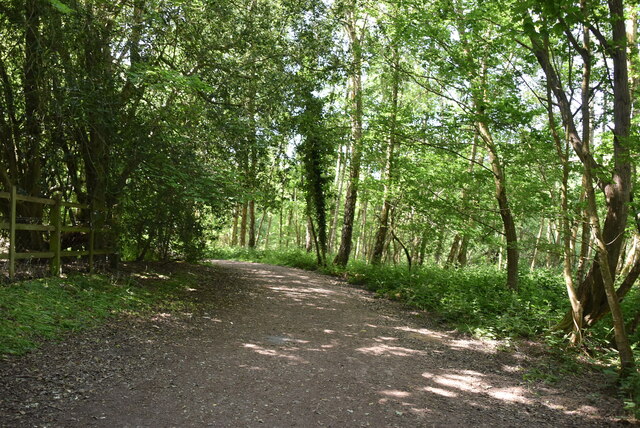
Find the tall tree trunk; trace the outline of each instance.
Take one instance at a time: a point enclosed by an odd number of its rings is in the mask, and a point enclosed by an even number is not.
[[[467,252],[468,252],[469,236],[468,232],[463,232],[458,249],[457,264],[462,267],[466,266],[468,257]],[[474,171],[476,162],[477,150],[479,136],[477,130],[474,134],[472,146],[471,157],[469,163],[468,171],[469,175],[472,175]],[[468,203],[467,196],[466,187],[463,187],[461,199],[464,203]],[[474,223],[474,219],[470,216],[468,221],[470,226]]]
[[[483,142],[487,151],[495,188],[495,197],[498,203],[504,231],[503,235],[506,240],[507,266],[507,287],[512,290],[518,290],[518,276],[519,254],[518,241],[514,218],[511,211],[506,189],[506,180],[504,170],[492,135],[487,124],[485,107],[487,100],[486,76],[487,72],[486,60],[482,60],[480,65],[481,69],[480,74],[473,82],[473,104],[477,115],[476,126],[476,131]]]
[[[240,232],[240,246],[244,248],[246,244],[247,224],[248,203],[244,202],[242,205],[241,219]]]
[[[96,11],[93,2],[87,2],[85,17],[84,63],[85,85],[83,93],[85,97],[83,101],[88,123],[88,135],[82,139],[82,153],[85,169],[86,186],[90,203],[97,214],[94,218],[94,226],[99,230],[109,221],[111,208],[115,202],[113,198],[115,194],[109,192],[109,180],[111,176],[110,147],[116,143],[117,135],[115,131],[119,106],[114,83],[113,64],[110,45],[110,38],[113,21]],[[95,245],[101,249],[112,245],[114,237],[96,234]]]
[[[544,217],[541,221],[541,222],[539,230],[537,234],[531,261],[530,269],[532,272],[535,268],[536,264],[536,259],[540,242],[542,234],[544,227],[545,220]]]
[[[254,249],[256,245],[256,230],[255,205],[255,201],[251,199],[248,203],[249,219],[249,226],[248,233],[249,233],[248,240],[248,248]]]
[[[563,237],[563,276],[571,307],[573,326],[571,338],[572,343],[577,344],[582,341],[582,317],[583,307],[578,298],[574,281],[572,267],[573,254],[571,246],[571,229],[569,216],[568,199],[568,185],[570,169],[569,158],[569,143],[564,148],[560,137],[556,129],[556,125],[551,94],[551,90],[547,85],[547,103],[549,127],[556,147],[556,151],[562,164],[561,199],[561,230]],[[583,83],[583,88],[589,86],[589,73],[585,73]],[[583,104],[583,114],[586,118],[590,117],[589,111],[587,102],[586,109]],[[587,118],[585,128],[588,133],[589,125]],[[588,45],[588,35],[584,43]]]
[[[24,110],[24,145],[16,147],[15,160],[10,163],[15,163],[17,167],[12,178],[12,184],[17,186],[20,191],[32,196],[41,196],[42,162],[41,148],[42,144],[42,124],[44,120],[43,91],[43,58],[44,44],[40,28],[42,15],[42,2],[37,0],[25,0],[24,66],[23,72]],[[30,250],[43,250],[43,242],[41,234],[37,232],[18,232],[18,247]],[[39,222],[43,214],[43,206],[39,204],[23,204],[17,205],[17,216],[22,217],[32,218]]]
[[[468,234],[464,233],[461,241],[458,253],[457,264],[461,267],[465,267],[468,262],[468,250],[469,238]]]
[[[457,233],[454,237],[445,265],[445,268],[448,268],[452,266],[456,263],[462,239],[461,235]]]
[[[422,234],[420,239],[420,243],[418,261],[418,266],[422,266],[426,257],[426,248],[428,241],[429,231],[425,228]]]
[[[284,210],[283,206],[281,206],[279,212],[279,217],[278,222],[279,220],[278,231],[278,249],[282,249],[283,237],[283,222]]]
[[[232,233],[231,240],[231,246],[237,246],[238,242],[238,224],[240,211],[240,207],[237,203],[234,208],[233,219]]]
[[[360,223],[360,228],[357,241],[357,249],[356,247],[355,257],[361,257],[366,260],[367,233],[367,220],[368,204],[368,200],[363,198],[361,210]]]
[[[434,251],[434,262],[439,265],[441,260],[444,243],[447,237],[447,234],[441,231],[438,232],[438,237],[436,247]]]
[[[601,237],[596,239],[606,244],[606,253],[608,272],[604,272],[600,247],[588,273],[579,286],[577,292],[583,308],[583,325],[588,327],[593,325],[609,312],[606,278],[614,278],[621,248],[624,240],[631,186],[631,167],[628,143],[630,128],[631,105],[627,64],[627,38],[625,26],[622,0],[610,0],[609,5],[613,31],[612,42],[604,46],[605,52],[611,56],[614,72],[613,84],[614,102],[613,110],[614,114],[613,169],[611,178],[601,184],[605,199],[607,210]],[[596,171],[602,168],[595,160],[589,150],[588,141],[583,141],[577,131],[570,102],[550,59],[548,43],[538,34],[531,30],[529,35],[534,53],[555,96],[569,140],[586,171]],[[570,330],[573,325],[570,311],[558,327]],[[588,183],[586,189],[589,194]],[[618,298],[625,297],[619,294]]]
[[[397,123],[398,101],[399,85],[400,81],[399,76],[399,54],[398,47],[394,45],[393,56],[393,65],[391,96],[391,112],[389,128],[389,133],[383,177],[384,186],[383,197],[383,204],[380,213],[380,224],[375,236],[371,259],[371,263],[375,265],[380,264],[385,243],[388,231],[389,213],[391,209],[391,195],[392,177],[395,147],[397,140]]]
[[[265,234],[265,244],[264,246],[265,250],[269,250],[269,244],[270,232],[272,223],[273,215],[269,215],[268,219],[267,226]]]
[[[305,249],[307,253],[310,253],[314,248],[313,225],[312,219],[310,215],[307,215],[306,233],[305,238]]]
[[[348,12],[346,28],[349,37],[352,54],[351,83],[351,122],[352,144],[349,180],[347,188],[344,209],[344,217],[342,229],[340,246],[334,260],[334,264],[340,266],[346,266],[351,252],[354,219],[358,194],[361,157],[362,124],[363,116],[362,85],[362,60],[361,35],[357,33],[356,8],[355,3],[352,9]]]
[[[481,119],[477,123],[480,136],[484,142],[488,152],[490,165],[493,174],[495,189],[495,195],[499,208],[504,230],[504,235],[506,242],[507,264],[507,287],[513,290],[518,290],[518,274],[519,254],[517,234],[514,220],[512,215],[507,196],[505,178],[502,166],[500,162],[495,144],[487,126]]]
[[[328,243],[328,251],[330,252],[334,249],[337,232],[339,215],[339,208],[341,203],[346,170],[346,159],[348,148],[345,148],[345,154],[341,150],[339,154],[336,169],[336,181],[334,186],[337,190],[335,200],[331,212],[331,225]]]
[[[257,229],[256,230],[256,234],[255,245],[259,247],[260,238],[262,238],[262,232],[264,220],[266,215],[267,215],[267,211],[266,207],[265,207],[260,218]]]

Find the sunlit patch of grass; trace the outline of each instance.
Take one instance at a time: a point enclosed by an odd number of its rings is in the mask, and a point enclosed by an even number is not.
[[[67,278],[48,278],[14,283],[0,287],[0,355],[12,354],[19,355],[35,348],[42,340],[59,338],[66,333],[94,326],[107,318],[120,314],[138,315],[160,306],[169,311],[190,309],[191,304],[181,298],[193,288],[196,280],[191,276],[179,274],[173,277],[156,275],[152,284],[141,285],[131,280],[117,282],[106,276],[100,275],[80,275]]]

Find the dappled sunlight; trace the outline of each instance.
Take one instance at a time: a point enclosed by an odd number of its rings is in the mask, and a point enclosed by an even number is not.
[[[423,391],[428,392],[445,397],[450,398],[454,398],[458,397],[458,394],[452,391],[443,389],[442,388],[432,387],[426,387],[422,389]]]
[[[305,344],[310,343],[308,340],[298,339],[293,338],[285,336],[266,336],[265,338],[268,342],[280,345],[283,344],[288,343],[292,343]]]
[[[432,379],[434,383],[454,389],[471,392],[477,392],[481,389],[486,389],[491,387],[480,381],[480,378],[475,376],[470,376],[451,374],[448,375],[436,376]]]
[[[318,310],[327,311],[337,311],[337,309],[324,306],[320,306],[312,303],[304,303],[303,306],[311,308]],[[303,301],[300,299],[294,299],[297,301]]]
[[[504,365],[500,368],[505,372],[510,373],[516,373],[522,371],[522,368],[518,366]]]
[[[247,364],[241,364],[237,367],[251,371],[266,371],[266,369],[262,367],[246,365]]]
[[[476,339],[417,320],[413,321],[386,311],[376,311],[377,305],[362,304],[362,314],[346,308],[352,298],[361,298],[338,287],[334,288],[308,277],[275,275],[258,278],[259,286],[268,291],[263,298],[274,308],[269,329],[257,334],[247,335],[240,347],[252,354],[255,362],[246,362],[240,367],[249,376],[273,372],[276,367],[287,365],[292,370],[302,370],[309,385],[304,385],[305,391],[315,384],[321,385],[319,394],[331,393],[342,406],[353,406],[342,402],[363,395],[369,406],[359,410],[374,413],[374,407],[382,414],[391,415],[392,420],[384,420],[384,426],[430,426],[429,421],[439,427],[443,421],[451,421],[453,426],[460,426],[461,421],[468,422],[469,426],[480,425],[487,421],[496,426],[533,426],[542,421],[565,421],[568,415],[573,415],[586,425],[603,419],[597,406],[579,406],[555,397],[554,387],[527,384],[522,378],[523,364],[520,349],[515,346],[502,353],[499,341]],[[297,308],[305,312],[299,319],[301,325],[286,324],[284,314]],[[322,404],[318,409],[317,415],[330,413]],[[355,406],[346,412],[358,414]],[[539,409],[540,418],[531,409]]]
[[[487,394],[495,398],[503,401],[512,403],[529,404],[532,402],[525,397],[526,391],[521,387],[511,387],[509,388],[492,389],[488,391],[487,390]]]
[[[170,279],[170,277],[166,275],[156,273],[148,272],[146,273],[131,273],[130,276],[134,278],[145,279],[143,280],[153,279],[157,279],[166,280]]]
[[[213,318],[209,316],[202,316],[203,319],[206,319],[212,322],[216,323],[220,323],[224,322],[222,320],[217,318]]]
[[[398,341],[398,338],[394,337],[391,337],[381,336],[373,339],[373,340],[377,342]]]
[[[365,347],[356,349],[356,351],[366,354],[378,356],[383,356],[387,355],[392,356],[401,356],[406,357],[416,355],[424,355],[426,352],[422,351],[404,347],[392,346],[382,344],[377,346]]]
[[[460,350],[466,350],[488,354],[495,354],[495,341],[487,340],[483,340],[481,344],[478,340],[470,339],[454,339],[449,341],[448,345],[451,349]]]
[[[168,313],[157,313],[150,319],[153,321],[159,321],[166,320],[172,318],[172,314]]]
[[[408,397],[412,395],[410,392],[398,390],[382,390],[384,391],[380,391],[380,394],[396,398],[404,398]]]
[[[439,339],[448,339],[449,336],[441,332],[431,330],[424,328],[413,328],[406,326],[399,327],[394,327],[395,330],[411,333],[415,333],[413,334],[418,335],[426,336]]]
[[[422,373],[422,377],[437,385],[433,386],[427,386],[421,389],[426,392],[430,392],[442,395],[454,397],[459,395],[459,393],[470,393],[489,396],[507,403],[529,404],[532,402],[526,397],[527,391],[520,386],[496,387],[486,380],[486,375],[476,371],[468,370],[457,370],[453,373],[437,374],[426,372]]]
[[[373,328],[378,329],[376,328],[381,328],[379,326],[368,323],[364,324],[365,327]]]
[[[302,294],[304,295],[309,294],[332,295],[338,294],[335,291],[322,288],[299,288],[279,286],[269,286],[270,289],[277,291],[288,292],[296,294]]]
[[[247,343],[243,344],[244,349],[245,348],[253,351],[258,354],[266,356],[279,358],[291,361],[292,362],[304,364],[308,364],[308,361],[298,356],[289,354],[272,349],[268,349],[253,343]]]

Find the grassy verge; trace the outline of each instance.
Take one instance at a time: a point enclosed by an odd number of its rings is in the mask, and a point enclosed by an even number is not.
[[[12,354],[17,356],[37,347],[42,340],[61,338],[65,333],[91,327],[110,317],[120,314],[128,313],[132,314],[143,313],[161,305],[168,308],[180,306],[179,296],[192,279],[183,275],[154,281],[153,286],[143,286],[131,280],[117,282],[107,276],[99,275],[80,275],[67,278],[49,278],[20,282],[0,287],[0,355]]]

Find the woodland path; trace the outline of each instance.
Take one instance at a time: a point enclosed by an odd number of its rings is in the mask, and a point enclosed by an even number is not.
[[[617,426],[625,423],[613,417],[621,413],[619,401],[608,396],[603,375],[592,373],[574,374],[552,385],[522,380],[525,373],[549,362],[542,351],[530,345],[503,350],[496,343],[480,341],[448,331],[423,314],[414,312],[335,279],[298,269],[229,261],[216,261],[210,266],[173,264],[165,269],[179,269],[196,277],[198,285],[190,292],[197,303],[195,311],[158,314],[151,319],[120,319],[98,329],[75,335],[60,343],[52,343],[24,357],[0,362],[0,425],[8,427],[30,426],[111,427],[314,427],[425,427],[476,426],[523,427]]]

